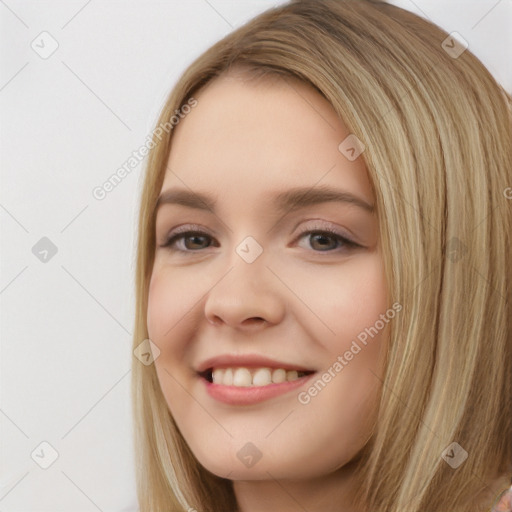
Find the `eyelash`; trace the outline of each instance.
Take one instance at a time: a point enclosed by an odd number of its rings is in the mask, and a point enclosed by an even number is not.
[[[342,250],[344,247],[348,250],[363,247],[360,245],[350,240],[333,229],[329,227],[324,227],[320,228],[315,228],[307,230],[299,234],[296,240],[300,240],[307,235],[317,234],[330,236],[342,244],[342,246],[334,249],[323,251],[313,251],[319,253],[331,253]],[[203,231],[190,229],[189,225],[181,231],[178,231],[168,238],[166,242],[160,246],[174,252],[189,253],[197,253],[202,251],[202,249],[190,250],[176,249],[172,247],[177,241],[196,235],[212,238],[209,234]]]

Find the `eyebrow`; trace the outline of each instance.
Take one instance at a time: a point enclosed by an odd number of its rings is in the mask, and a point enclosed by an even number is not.
[[[331,188],[324,186],[312,188],[306,188],[296,187],[276,194],[271,198],[276,205],[276,210],[282,213],[301,209],[309,206],[327,202],[341,202],[355,205],[371,213],[374,211],[374,206],[362,199],[346,191]],[[176,204],[191,208],[215,212],[216,198],[212,195],[204,193],[195,192],[185,189],[171,189],[162,193],[158,199],[155,208],[155,214],[161,206],[165,204]]]

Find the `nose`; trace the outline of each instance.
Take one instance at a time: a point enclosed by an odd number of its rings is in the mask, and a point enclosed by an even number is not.
[[[220,326],[225,325],[240,330],[252,330],[264,328],[266,324],[273,325],[281,322],[285,313],[284,287],[273,273],[265,265],[263,261],[248,263],[241,259],[238,261],[234,261],[229,270],[208,292],[204,306],[204,312],[207,319],[211,324]]]

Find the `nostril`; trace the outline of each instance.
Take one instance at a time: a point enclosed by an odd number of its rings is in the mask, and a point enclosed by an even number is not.
[[[210,324],[215,325],[219,325],[221,322],[220,318],[218,316],[214,316],[213,318],[208,317],[208,320]]]
[[[260,324],[265,322],[266,320],[260,317],[254,317],[247,319],[242,323],[250,325],[255,324]]]

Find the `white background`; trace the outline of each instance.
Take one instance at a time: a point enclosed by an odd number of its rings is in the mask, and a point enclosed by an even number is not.
[[[0,512],[74,512],[136,510],[135,488],[131,439],[130,372],[134,301],[133,284],[137,203],[144,161],[101,201],[94,198],[91,190],[103,183],[145,142],[167,94],[187,64],[211,44],[259,12],[283,2],[219,0],[161,1],[32,1],[0,0],[1,53],[0,76],[1,191],[0,196],[1,256],[0,291],[1,309]],[[499,81],[512,93],[512,0],[402,0],[391,2],[432,20],[449,32],[458,31]],[[46,30],[60,45],[51,56],[43,60],[30,46]],[[58,252],[44,264],[31,251],[40,238],[49,237]],[[33,460],[48,461],[52,450],[39,444],[46,440],[58,453],[58,459],[46,470]]]

